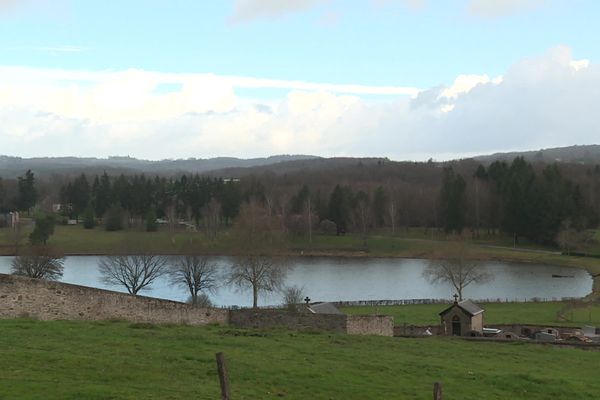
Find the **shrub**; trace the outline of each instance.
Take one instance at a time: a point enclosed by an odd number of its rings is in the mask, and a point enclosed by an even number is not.
[[[149,232],[154,232],[158,230],[158,225],[156,219],[157,219],[155,211],[152,209],[150,210],[149,210],[146,216],[146,231]]]
[[[90,205],[85,209],[83,217],[83,225],[85,229],[93,229],[95,226],[95,217],[93,207]]]
[[[108,209],[103,218],[106,231],[117,231],[123,229],[124,211],[119,205],[113,205]]]
[[[335,235],[337,232],[337,227],[336,223],[330,220],[324,220],[319,223],[318,229],[321,234],[330,235]]]

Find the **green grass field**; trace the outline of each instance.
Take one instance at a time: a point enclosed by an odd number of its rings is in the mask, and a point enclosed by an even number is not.
[[[600,384],[595,366],[600,364],[600,352],[521,343],[485,343],[443,338],[411,339],[349,336],[323,333],[301,333],[277,330],[269,331],[240,330],[224,327],[154,326],[117,322],[43,322],[27,320],[2,320],[0,327],[0,399],[219,399],[215,352],[224,351],[228,363],[233,399],[426,399],[431,399],[433,381],[443,381],[445,398],[467,400],[540,399],[598,399]]]
[[[569,320],[565,321],[557,318],[559,311],[566,306],[567,302],[530,302],[526,303],[483,303],[479,305],[485,310],[484,322],[486,325],[493,324],[506,324],[517,323],[541,325],[574,326],[593,325],[600,326],[600,306],[593,306],[575,309],[567,312],[566,316]],[[372,307],[368,306],[344,307],[343,311],[350,314],[378,314],[394,316],[395,325],[400,326],[404,324],[411,325],[437,325],[441,322],[437,314],[450,305],[440,304],[430,305],[409,305]]]

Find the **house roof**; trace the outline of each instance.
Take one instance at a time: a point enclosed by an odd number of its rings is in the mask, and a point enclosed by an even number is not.
[[[467,299],[468,300],[463,300],[457,303],[453,304],[438,314],[441,316],[445,315],[448,312],[455,307],[459,307],[461,309],[467,314],[471,316],[477,315],[485,311],[472,301]]]
[[[316,303],[312,304],[308,307],[311,312],[317,314],[336,314],[343,315],[344,313],[339,310],[334,304],[326,302],[322,302],[320,303]]]

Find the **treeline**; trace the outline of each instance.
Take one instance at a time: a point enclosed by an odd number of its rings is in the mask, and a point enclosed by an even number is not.
[[[475,223],[471,228],[483,228],[491,231],[500,230],[513,235],[516,244],[522,236],[534,242],[550,244],[556,241],[557,235],[561,230],[570,229],[577,231],[598,225],[598,210],[593,205],[600,178],[600,166],[596,166],[589,174],[595,184],[589,198],[584,195],[581,186],[564,177],[557,164],[550,165],[537,172],[532,164],[519,157],[510,164],[503,161],[496,161],[487,168],[480,164],[473,175],[474,194],[474,202],[469,202],[467,198],[466,182],[460,174],[456,174],[451,167],[445,168],[440,198],[440,206],[444,228],[448,232],[461,232],[467,225],[467,208],[473,205],[475,212]]]
[[[170,177],[137,175],[57,176],[33,184],[33,174],[29,171],[18,179],[0,182],[0,208],[5,211],[31,208],[33,203],[48,211],[53,203],[62,203],[62,210],[72,218],[92,217],[105,220],[111,210],[124,214],[131,227],[161,218],[172,223],[182,221],[213,232],[220,226],[232,224],[246,204],[263,208],[262,214],[275,217],[286,232],[297,235],[310,235],[315,231],[340,235],[348,232],[361,233],[365,238],[374,229],[384,229],[393,232],[406,227],[419,227],[456,232],[471,232],[474,236],[483,231],[493,234],[501,231],[514,236],[516,242],[522,237],[540,243],[555,243],[558,232],[565,229],[578,230],[597,226],[600,209],[600,166],[530,163],[519,157],[509,163],[501,161],[484,166],[470,159],[447,163],[402,163],[378,160],[335,168],[310,169],[277,173],[276,169],[254,173],[250,169],[235,179],[185,174]]]

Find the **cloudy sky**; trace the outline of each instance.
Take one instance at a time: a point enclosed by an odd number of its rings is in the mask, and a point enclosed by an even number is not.
[[[98,156],[123,155],[151,159],[228,156],[253,157],[280,154],[311,154],[325,156],[384,156],[398,160],[444,159],[500,151],[534,149],[566,145],[600,143],[600,2],[595,0],[234,0],[212,1],[144,0],[104,1],[51,0],[0,0],[0,154],[23,156]]]

